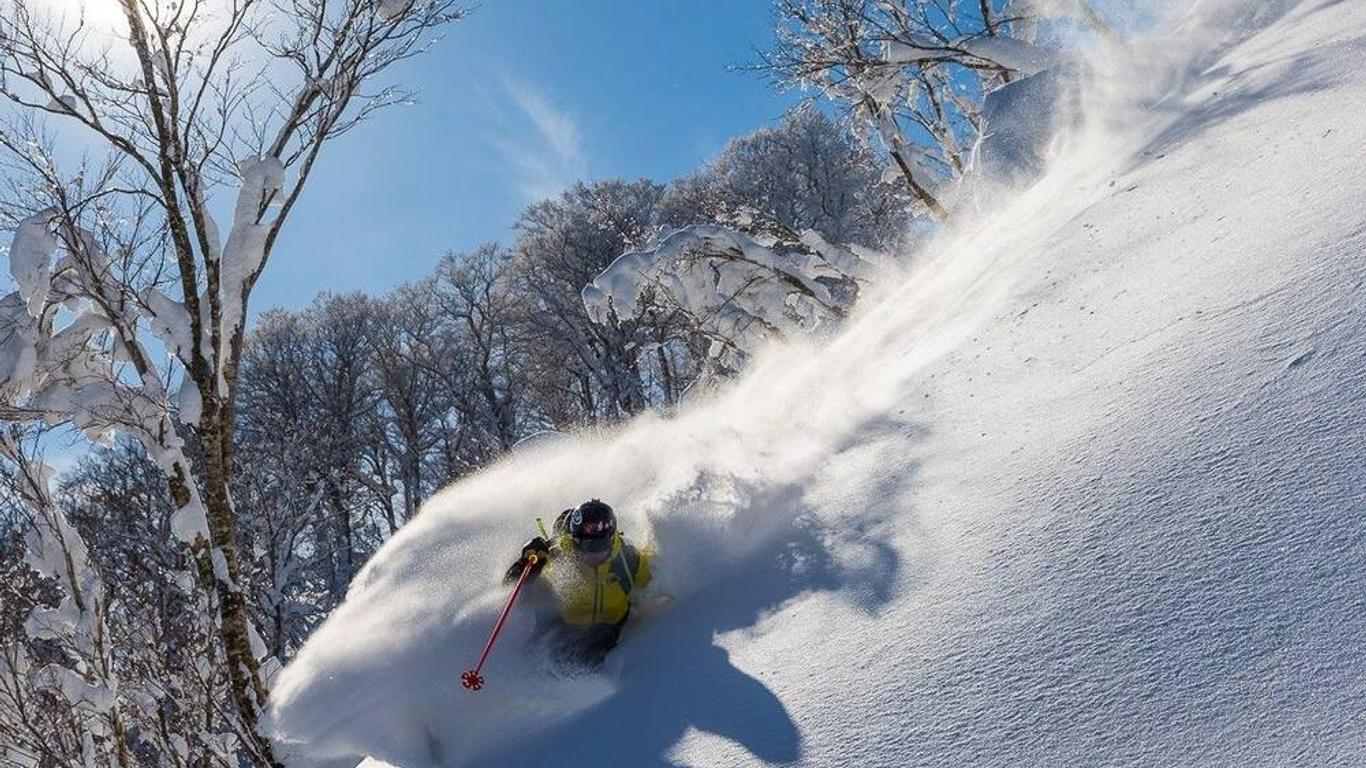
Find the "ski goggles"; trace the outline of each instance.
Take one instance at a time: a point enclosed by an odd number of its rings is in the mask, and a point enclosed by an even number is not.
[[[583,537],[573,537],[572,541],[575,549],[581,552],[596,554],[606,552],[611,548],[612,542],[612,536],[609,534],[605,536],[591,538]]]

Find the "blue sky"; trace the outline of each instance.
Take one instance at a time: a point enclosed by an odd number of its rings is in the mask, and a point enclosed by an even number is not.
[[[773,121],[795,102],[799,95],[776,93],[761,75],[726,70],[729,65],[746,62],[771,41],[772,25],[768,0],[491,0],[450,28],[432,52],[404,66],[399,78],[421,88],[417,105],[391,110],[330,147],[288,225],[253,301],[256,312],[275,306],[300,307],[322,290],[379,292],[427,273],[446,249],[465,250],[487,240],[511,241],[514,218],[526,204],[581,178],[648,176],[662,181],[687,172],[718,152],[728,139]]]

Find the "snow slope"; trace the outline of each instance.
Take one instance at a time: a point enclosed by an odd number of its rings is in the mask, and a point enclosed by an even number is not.
[[[959,226],[826,346],[774,349],[737,388],[672,420],[642,419],[611,436],[577,438],[514,457],[443,492],[372,560],[347,599],[280,678],[271,718],[299,765],[373,756],[407,768],[430,766],[895,765],[1359,765],[1366,761],[1366,198],[1365,2],[1204,3],[1100,72],[1082,95],[1087,117],[1044,180],[984,221]],[[547,678],[522,645],[529,627],[517,619],[487,669],[488,687],[476,695],[459,689],[459,673],[472,664],[505,593],[495,581],[538,513],[548,513],[597,495],[625,512],[624,530],[661,548],[660,587],[679,599],[633,624],[602,674],[570,681]]]

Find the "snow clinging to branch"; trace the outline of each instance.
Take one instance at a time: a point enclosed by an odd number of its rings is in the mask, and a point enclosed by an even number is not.
[[[715,225],[693,225],[674,232],[652,250],[622,254],[581,291],[589,318],[599,324],[635,318],[645,309],[648,296],[690,316],[697,330],[712,340],[711,357],[725,368],[733,369],[765,341],[795,333],[812,331],[845,315],[849,299],[834,288],[868,274],[870,265],[851,251],[831,245],[810,229],[801,236],[806,249],[779,251],[765,246],[742,233]]]

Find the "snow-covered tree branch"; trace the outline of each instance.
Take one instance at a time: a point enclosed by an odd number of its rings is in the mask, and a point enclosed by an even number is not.
[[[1038,42],[1036,32],[1041,19],[1074,18],[1108,33],[1087,3],[1014,1],[946,2],[935,0],[778,0],[778,41],[759,66],[775,75],[782,84],[814,89],[846,110],[852,126],[881,149],[886,158],[886,178],[900,178],[921,207],[939,222],[950,217],[944,191],[968,170],[972,146],[982,130],[982,102],[986,94],[1017,79],[1053,66],[1060,58],[1058,52]]]
[[[779,251],[765,246],[743,234],[717,225],[694,225],[672,233],[651,250],[623,254],[582,290],[583,302],[593,321],[604,326],[641,317],[653,301],[678,310],[690,319],[690,327],[709,341],[708,356],[721,372],[735,372],[762,343],[798,332],[810,332],[844,316],[854,296],[853,280],[869,276],[871,265],[849,249],[833,246],[812,229],[801,233],[804,248]]]
[[[217,641],[215,597],[193,576],[194,560],[168,538],[172,507],[164,476],[130,440],[87,457],[54,488],[44,480],[51,473],[37,456],[42,432],[11,424],[0,443],[4,483],[0,502],[7,511],[6,530],[25,532],[18,543],[22,557],[14,558],[0,538],[0,565],[7,591],[0,629],[0,753],[20,765],[181,766],[196,764],[230,768],[251,738],[234,712],[222,647]]]
[[[23,429],[11,426],[0,432],[0,463],[4,464],[7,500],[26,509],[28,520],[25,561],[39,576],[52,580],[59,602],[55,607],[35,607],[23,625],[27,635],[60,651],[61,660],[40,664],[15,648],[6,649],[7,667],[0,675],[7,678],[0,686],[0,723],[13,732],[14,743],[3,746],[8,750],[34,757],[70,756],[86,764],[130,765],[131,758],[124,739],[124,723],[115,699],[120,684],[114,668],[108,618],[110,599],[84,540],[53,502],[49,483],[53,470],[34,456],[34,441]],[[36,734],[38,724],[21,704],[33,689],[43,689],[59,695],[77,736],[67,745]]]
[[[364,0],[237,0],[223,8],[200,1],[166,4],[119,0],[123,19],[112,29],[97,29],[83,17],[72,22],[33,0],[7,0],[0,8],[0,92],[11,104],[0,138],[12,179],[5,212],[15,227],[9,262],[19,290],[0,301],[0,379],[8,412],[71,425],[97,440],[119,432],[135,437],[165,473],[176,506],[173,533],[195,549],[200,577],[213,585],[235,708],[250,736],[267,695],[240,581],[237,522],[231,495],[236,388],[250,297],[325,145],[379,110],[408,98],[398,87],[372,85],[388,68],[422,51],[431,31],[462,15],[453,0],[405,4]],[[106,163],[67,170],[46,134],[45,121],[107,153]],[[268,742],[252,735],[244,744],[257,764],[274,763]],[[219,203],[231,213],[226,228],[218,224]]]

